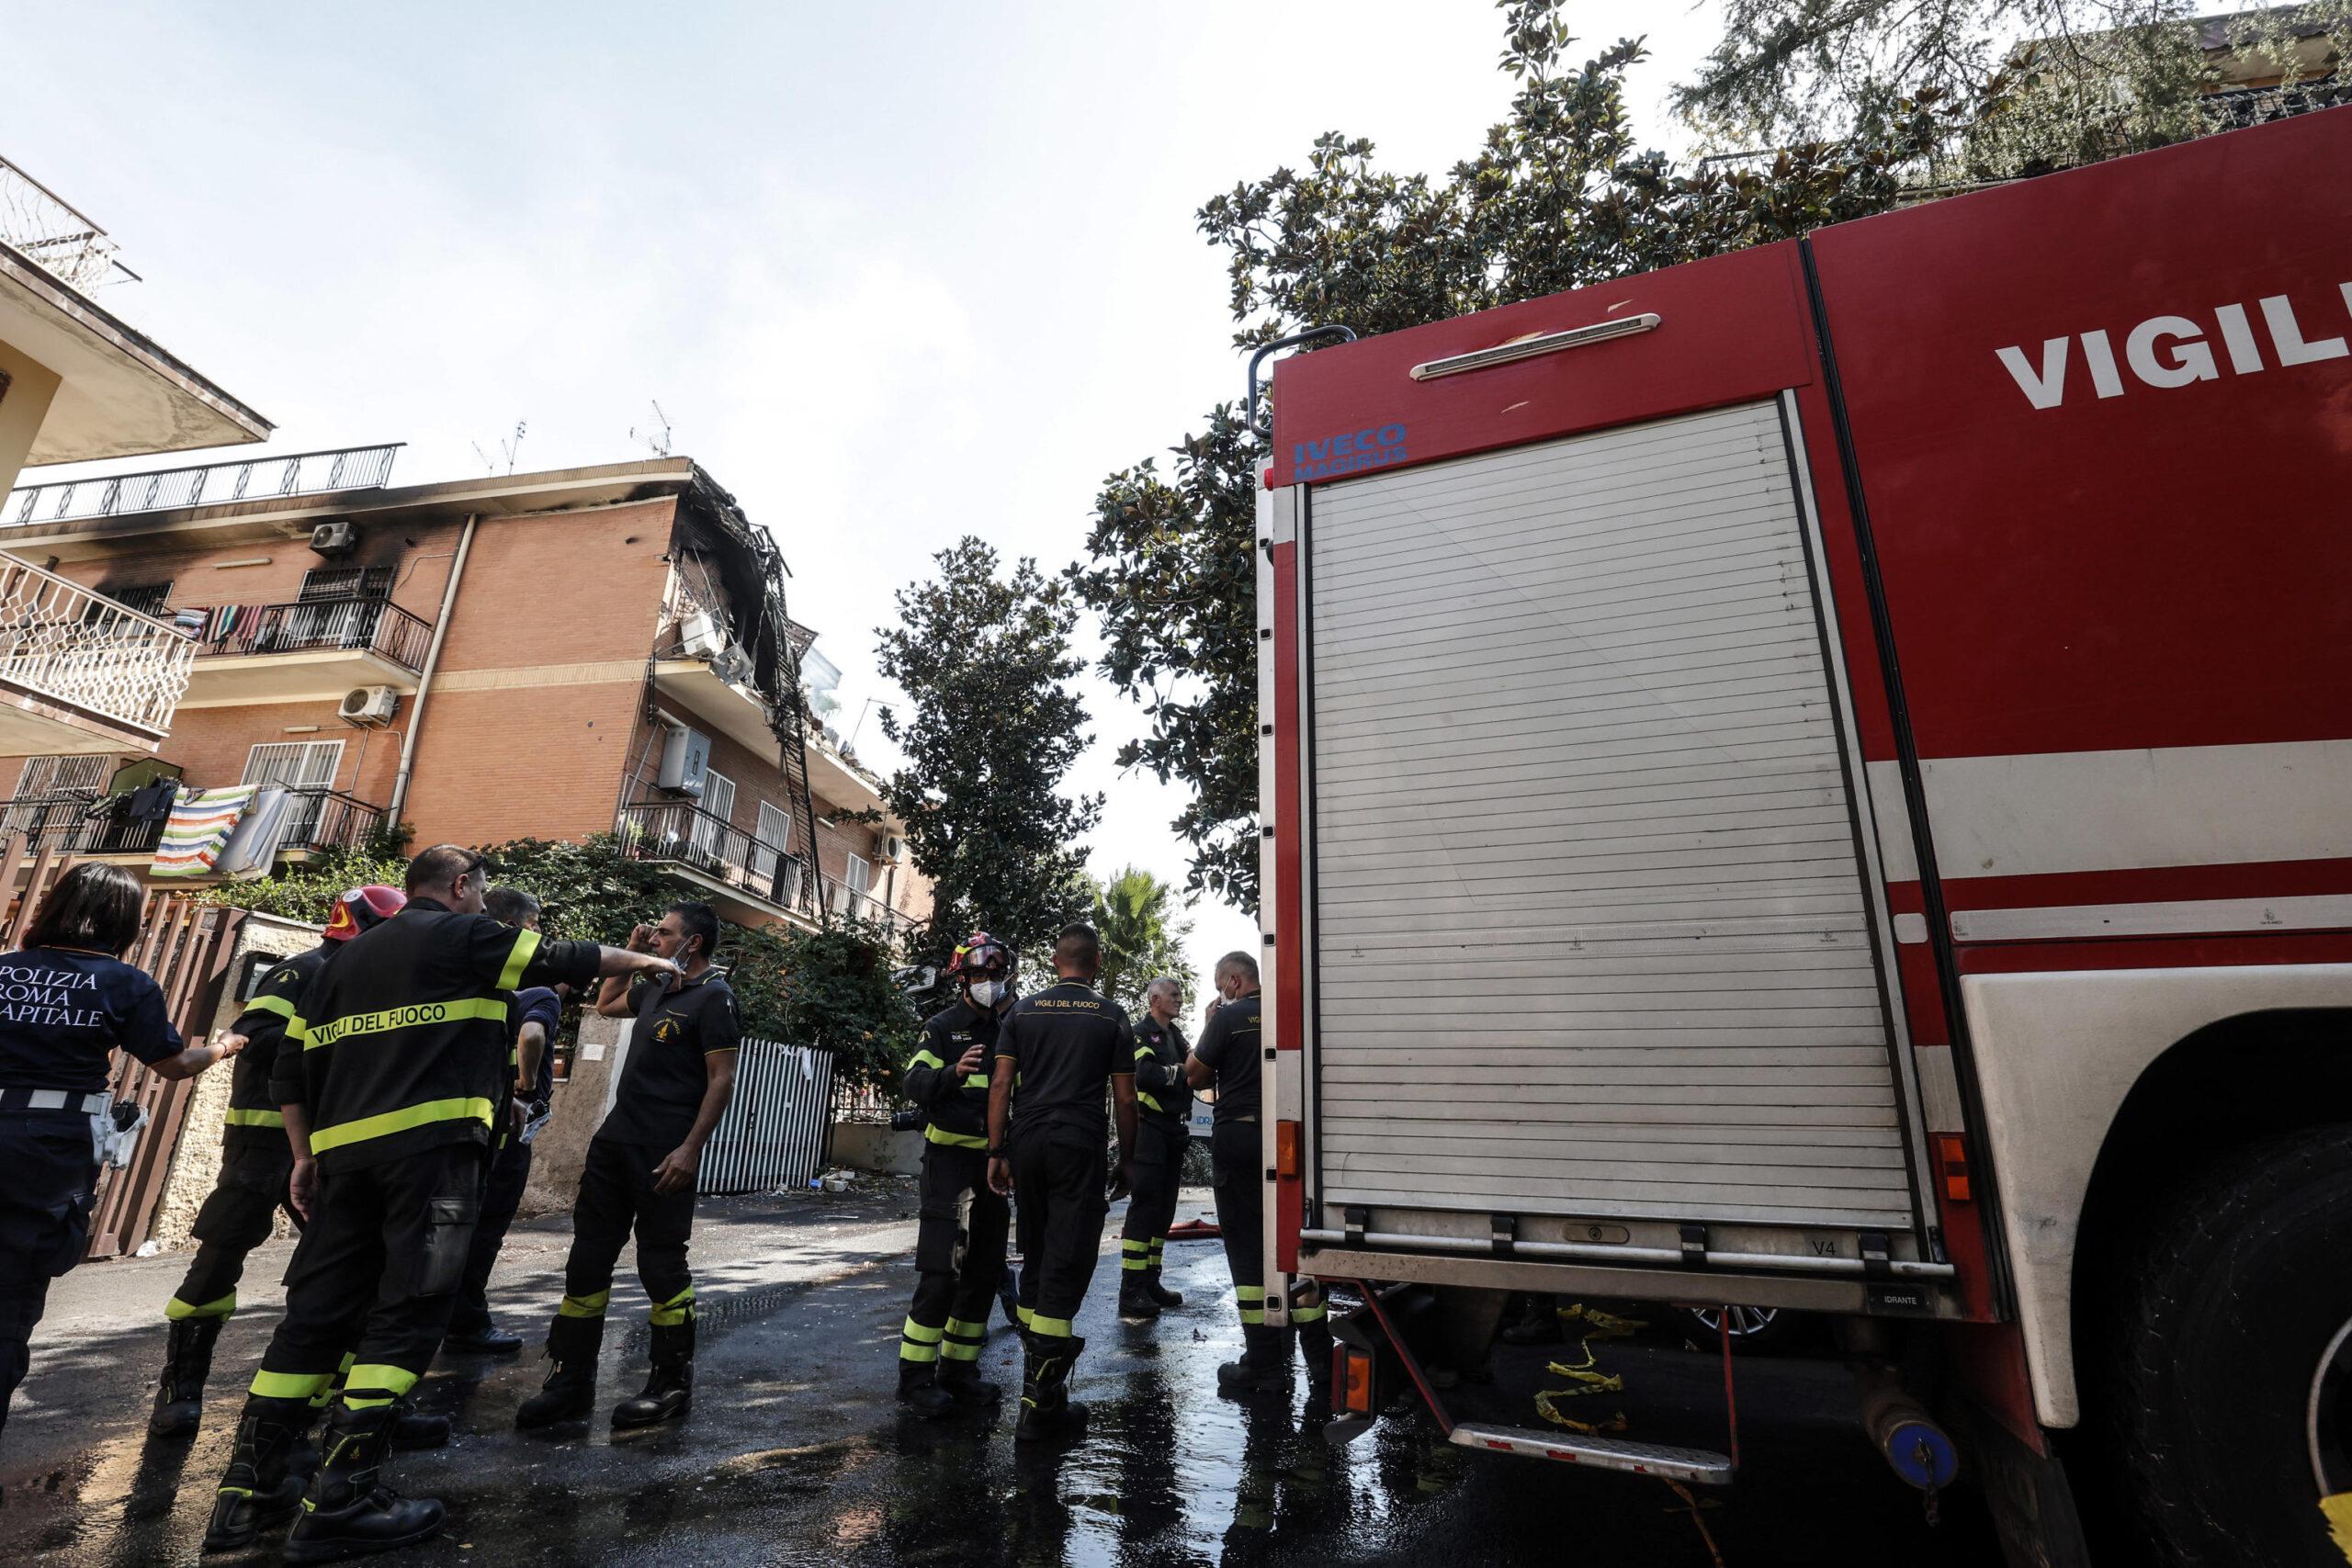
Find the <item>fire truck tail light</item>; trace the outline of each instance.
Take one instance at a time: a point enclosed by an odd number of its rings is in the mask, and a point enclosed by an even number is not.
[[[1370,1353],[1341,1346],[1340,1350],[1344,1358],[1342,1393],[1342,1408],[1348,1413],[1369,1416],[1374,1409],[1374,1357]]]
[[[1423,381],[1501,365],[1652,330],[1662,323],[1657,313],[1645,313],[1532,336],[1470,353],[1426,362],[1413,367],[1408,374],[1415,380]]]
[[[1276,1126],[1276,1170],[1279,1177],[1295,1179],[1300,1173],[1299,1145],[1301,1124],[1295,1121],[1279,1121]]]
[[[1945,1200],[1952,1201],[1969,1201],[1972,1198],[1972,1184],[1964,1141],[1960,1134],[1939,1133],[1933,1135],[1941,1190]]]

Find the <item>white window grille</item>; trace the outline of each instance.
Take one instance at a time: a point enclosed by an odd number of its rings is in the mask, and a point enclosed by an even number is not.
[[[252,746],[241,784],[278,785],[293,792],[282,843],[291,846],[307,844],[314,833],[325,804],[325,794],[334,788],[345,742],[339,739],[310,742],[263,743]]]
[[[714,770],[706,770],[701,807],[695,818],[689,841],[698,859],[714,863],[724,863],[728,858],[730,822],[736,788],[734,782]]]
[[[0,820],[0,836],[55,826],[59,815],[53,810],[45,813],[39,803],[79,795],[93,797],[106,786],[118,763],[110,755],[38,755],[28,759],[10,806]]]

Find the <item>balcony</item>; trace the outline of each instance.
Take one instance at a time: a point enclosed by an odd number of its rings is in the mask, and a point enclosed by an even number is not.
[[[764,921],[787,914],[804,924],[811,923],[812,909],[804,902],[806,863],[691,804],[669,801],[642,801],[625,807],[617,828],[622,852],[631,859],[668,866],[709,895],[721,912],[741,921]]]
[[[175,627],[10,555],[0,553],[0,755],[153,752],[164,736],[190,680],[195,649]]]
[[[23,833],[34,853],[46,850],[85,858],[123,857],[142,860],[152,857],[162,836],[162,821],[133,822],[119,814],[121,797],[103,798],[85,793],[0,802],[0,840]],[[291,788],[288,817],[277,847],[278,856],[306,857],[322,852],[358,847],[381,827],[384,809],[345,792],[320,788]]]
[[[195,636],[196,660],[185,704],[193,707],[265,702],[337,701],[356,686],[390,685],[405,694],[415,692],[434,628],[421,618],[383,598],[354,596],[270,604],[215,606]]]
[[[294,454],[27,486],[10,491],[0,507],[0,527],[32,526],[163,510],[317,494],[385,485],[403,442],[374,446]]]
[[[904,937],[915,931],[920,923],[868,894],[852,888],[839,878],[826,876],[821,878],[825,907],[833,916],[861,920],[884,927],[895,936]]]

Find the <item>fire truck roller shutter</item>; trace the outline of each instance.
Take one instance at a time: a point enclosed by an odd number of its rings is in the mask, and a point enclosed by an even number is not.
[[[1314,491],[1309,525],[1316,1075],[1325,1224],[1349,1207],[1912,1230],[1914,1210],[1866,891],[1804,538],[1777,409],[1763,402],[1341,481]]]

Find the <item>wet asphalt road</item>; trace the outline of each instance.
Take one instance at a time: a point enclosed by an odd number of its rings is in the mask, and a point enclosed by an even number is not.
[[[1445,1563],[1990,1565],[1999,1561],[1979,1513],[1959,1499],[1934,1530],[1855,1429],[1845,1374],[1802,1362],[1741,1362],[1744,1466],[1738,1485],[1691,1506],[1659,1483],[1467,1453],[1443,1443],[1427,1423],[1393,1419],[1339,1450],[1303,1419],[1304,1390],[1244,1406],[1216,1395],[1213,1368],[1238,1347],[1216,1244],[1171,1244],[1170,1280],[1189,1300],[1152,1327],[1115,1320],[1116,1224],[1080,1325],[1089,1342],[1074,1387],[1094,1414],[1087,1438],[1057,1453],[1015,1449],[1010,1415],[925,1424],[902,1416],[891,1394],[913,1237],[910,1189],[706,1202],[694,1240],[702,1338],[695,1407],[682,1426],[616,1438],[605,1424],[518,1435],[511,1416],[542,1375],[536,1362],[444,1357],[420,1392],[420,1407],[453,1416],[458,1436],[446,1450],[396,1456],[393,1485],[449,1502],[452,1525],[441,1540],[386,1561],[403,1564],[935,1564]],[[276,1317],[282,1246],[254,1258],[194,1440],[150,1444],[142,1428],[161,1314],[184,1258],[87,1266],[61,1284],[0,1452],[0,1559],[93,1566],[193,1562],[247,1375]],[[1595,1347],[1600,1370],[1624,1375],[1623,1395],[1577,1401],[1623,1409],[1635,1437],[1721,1444],[1721,1364],[1656,1332]],[[492,1294],[503,1325],[535,1338],[559,1291],[565,1222],[560,1216],[515,1231]],[[645,1365],[644,1308],[625,1258],[599,1393],[605,1406],[637,1389]],[[1463,1413],[1540,1424],[1526,1403],[1554,1349],[1506,1351],[1494,1390],[1462,1390]],[[1017,1393],[1018,1342],[1000,1325],[982,1371]],[[1188,1191],[1180,1216],[1204,1212],[1206,1193]],[[209,1562],[274,1562],[267,1551]]]

